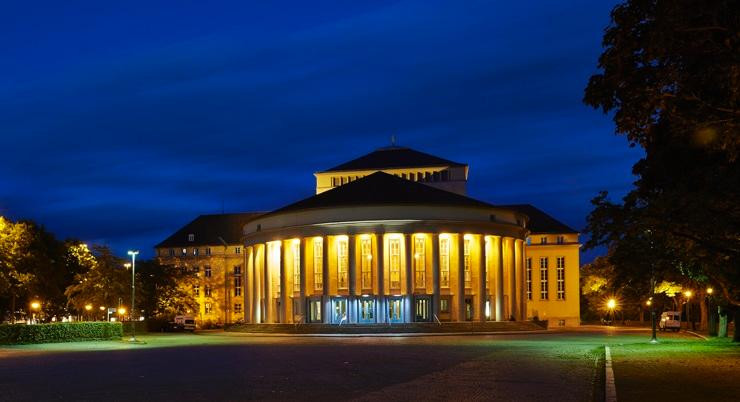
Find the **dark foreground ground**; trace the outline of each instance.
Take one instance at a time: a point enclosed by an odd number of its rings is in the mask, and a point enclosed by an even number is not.
[[[146,345],[130,345],[120,342],[98,342],[0,347],[0,401],[68,401],[89,400],[124,401],[231,400],[260,399],[283,400],[535,400],[582,401],[603,400],[603,345],[611,345],[619,400],[688,400],[735,400],[740,393],[740,348],[728,343],[708,343],[686,334],[666,335],[660,346],[646,345],[646,332],[597,329],[525,335],[402,337],[336,337],[332,338],[260,337],[223,333],[146,335]]]

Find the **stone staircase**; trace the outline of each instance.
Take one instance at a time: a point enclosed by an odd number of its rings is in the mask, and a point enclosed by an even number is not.
[[[473,333],[496,332],[519,332],[534,331],[546,329],[546,322],[536,322],[528,321],[522,322],[506,321],[504,322],[481,322],[425,323],[379,324],[344,324],[340,325],[332,324],[236,324],[225,327],[225,331],[236,332],[274,334],[381,334],[404,333]]]

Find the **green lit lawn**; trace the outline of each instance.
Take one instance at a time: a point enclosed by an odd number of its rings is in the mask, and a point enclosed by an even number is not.
[[[681,401],[703,401],[738,400],[740,396],[740,346],[732,343],[729,339],[704,341],[669,338],[662,337],[660,344],[634,343],[612,345],[612,353],[618,401],[656,401],[660,400]]]

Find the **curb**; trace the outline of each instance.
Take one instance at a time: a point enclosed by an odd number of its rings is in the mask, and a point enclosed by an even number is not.
[[[278,333],[230,332],[223,332],[223,334],[235,334],[232,336],[276,337],[325,337],[329,338],[344,337],[356,338],[359,337],[418,337],[441,336],[465,336],[488,335],[518,335],[543,334],[552,333],[551,331],[543,330],[537,330],[535,331],[506,331],[484,332],[461,332],[439,333],[370,333],[348,334],[300,334]]]
[[[692,331],[686,330],[685,332],[695,336],[703,340],[707,341],[708,339],[707,337],[698,333]]]
[[[613,371],[611,355],[609,346],[605,346],[605,402],[617,402],[616,389],[615,384],[615,380]]]

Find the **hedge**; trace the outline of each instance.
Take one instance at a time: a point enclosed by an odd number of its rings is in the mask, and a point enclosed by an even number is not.
[[[95,340],[102,340],[119,339],[122,335],[122,327],[121,323],[115,322],[78,322],[74,323],[57,323],[32,325],[16,324],[0,324],[0,344],[17,344],[40,343],[69,342]]]

